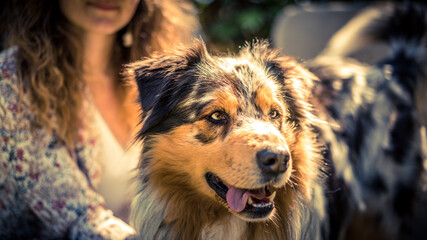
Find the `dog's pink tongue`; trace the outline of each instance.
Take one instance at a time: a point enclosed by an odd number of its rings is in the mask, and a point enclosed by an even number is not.
[[[229,188],[226,195],[226,199],[228,204],[232,211],[239,212],[243,211],[246,205],[248,199],[251,194],[251,193],[242,189],[240,189],[233,187],[229,187]]]
[[[266,198],[266,193],[264,189],[252,190],[245,190],[237,188],[227,185],[229,189],[227,192],[226,196],[227,202],[229,206],[232,210],[236,212],[240,212],[244,210],[246,206],[249,197],[252,196],[257,199],[261,200]]]

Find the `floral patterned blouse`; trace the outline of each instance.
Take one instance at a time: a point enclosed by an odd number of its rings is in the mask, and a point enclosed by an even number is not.
[[[134,230],[123,221],[113,216],[112,212],[104,207],[104,200],[94,189],[102,173],[102,166],[96,158],[99,147],[97,142],[96,133],[89,127],[79,130],[79,140],[76,144],[75,152],[71,153],[64,146],[59,144],[54,134],[49,133],[46,129],[31,129],[30,120],[32,116],[29,107],[29,94],[24,92],[20,106],[20,111],[18,111],[18,91],[15,59],[17,48],[13,47],[0,53],[0,239],[124,239],[134,234]],[[91,104],[87,101],[85,110],[89,113]]]

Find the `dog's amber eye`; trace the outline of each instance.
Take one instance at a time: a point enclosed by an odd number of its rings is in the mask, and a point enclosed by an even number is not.
[[[269,115],[271,119],[277,119],[280,115],[279,111],[278,110],[274,110],[274,109],[270,111]]]
[[[227,117],[225,113],[221,111],[217,111],[213,112],[210,116],[209,114],[209,120],[214,123],[225,123],[223,122],[227,121]]]

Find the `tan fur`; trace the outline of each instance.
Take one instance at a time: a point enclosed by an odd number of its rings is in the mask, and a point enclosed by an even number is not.
[[[314,121],[309,102],[311,81],[315,78],[290,58],[282,58],[262,44],[255,44],[254,54],[242,50],[240,58],[210,58],[203,47],[197,46],[189,51],[195,56],[201,56],[202,60],[191,60],[189,56],[183,58],[190,62],[198,62],[196,76],[199,80],[192,84],[195,88],[183,100],[176,104],[175,109],[182,109],[176,112],[188,111],[185,117],[193,119],[158,134],[147,134],[144,140],[148,150],[143,153],[141,159],[137,193],[133,203],[132,219],[141,239],[295,239],[307,237],[319,238],[318,216],[312,217],[314,188],[318,184],[320,155],[311,126]],[[269,183],[277,193],[274,203],[276,207],[270,218],[255,221],[233,214],[226,203],[207,184],[205,174],[210,171],[228,184],[241,189],[254,189],[264,187],[265,183],[256,160],[257,153],[264,149],[290,153],[288,170]],[[266,65],[274,61],[281,64],[276,64],[286,77],[283,88],[277,81],[278,76],[268,71]],[[225,112],[228,123],[223,125],[215,125],[207,120],[214,111]],[[133,64],[136,74],[147,66],[154,68],[153,58],[144,62]],[[197,89],[207,82],[214,86],[197,99]],[[206,103],[199,111],[192,111],[191,106],[199,102]],[[144,123],[153,115],[156,109],[148,108]],[[277,111],[278,117],[271,118],[272,111]],[[154,70],[150,70],[144,76],[152,76]],[[173,76],[172,70],[164,70],[169,76]],[[185,60],[182,61],[182,68],[185,68]],[[177,56],[171,56],[178,63]],[[180,67],[172,64],[174,70]],[[253,93],[253,98],[248,96]]]

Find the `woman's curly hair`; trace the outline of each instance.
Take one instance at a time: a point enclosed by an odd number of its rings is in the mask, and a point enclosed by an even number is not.
[[[82,78],[82,44],[77,37],[76,32],[60,11],[58,1],[42,0],[12,0],[7,3],[3,1],[0,17],[1,28],[3,35],[0,39],[4,48],[18,45],[17,66],[21,92],[28,91],[31,95],[31,108],[35,114],[33,124],[51,129],[68,147],[73,147],[73,143],[77,138],[77,127],[84,123],[81,117],[85,84]],[[141,0],[130,23],[118,32],[114,52],[115,59],[117,66],[117,84],[123,105],[131,87],[123,83],[119,75],[121,65],[148,55],[154,51],[168,50],[178,43],[189,41],[199,28],[196,14],[192,4],[184,0]],[[133,34],[133,43],[129,48],[122,45],[122,36],[129,31]],[[124,109],[124,114],[128,113]]]

